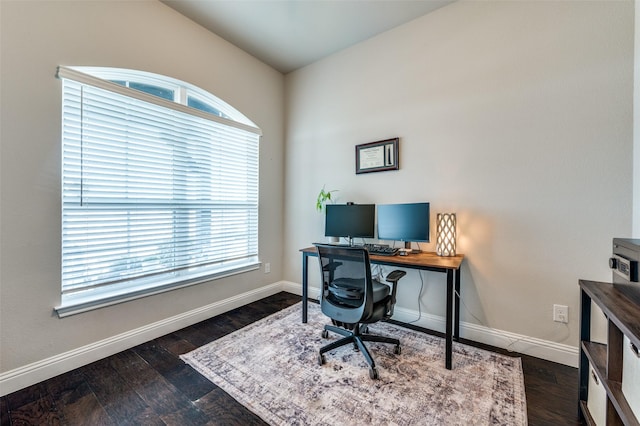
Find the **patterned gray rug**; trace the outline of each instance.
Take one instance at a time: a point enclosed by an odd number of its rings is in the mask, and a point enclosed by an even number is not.
[[[348,345],[326,354],[326,364],[318,365],[318,349],[336,336],[331,332],[328,340],[321,337],[322,326],[328,322],[316,303],[309,303],[309,323],[301,324],[301,305],[297,304],[182,356],[183,360],[264,420],[274,425],[527,425],[525,390],[520,358],[504,356],[454,342],[453,371],[444,368],[444,340],[389,323],[378,323],[370,326],[370,333],[399,337],[402,347],[402,354],[393,354],[393,345],[367,343],[378,367],[380,380],[369,379],[368,367],[361,354]]]

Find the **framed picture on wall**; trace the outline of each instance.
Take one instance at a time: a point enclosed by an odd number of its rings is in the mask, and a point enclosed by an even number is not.
[[[399,150],[399,138],[394,138],[380,141],[356,145],[356,174],[392,170],[399,170],[398,156]]]

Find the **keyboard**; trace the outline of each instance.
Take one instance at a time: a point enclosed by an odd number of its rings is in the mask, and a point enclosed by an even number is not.
[[[374,255],[387,256],[394,256],[398,254],[399,249],[383,245],[369,244],[365,244],[364,246],[370,254]]]

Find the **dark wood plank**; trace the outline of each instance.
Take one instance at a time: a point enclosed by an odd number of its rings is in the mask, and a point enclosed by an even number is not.
[[[152,425],[156,424],[161,425],[163,424],[158,416],[142,399],[138,394],[137,390],[128,385],[126,381],[110,366],[112,358],[107,358],[88,365],[81,368],[83,373],[89,386],[94,390],[95,394],[111,418],[118,424],[145,424]]]
[[[580,425],[578,414],[577,394],[578,388],[577,369],[558,364],[550,365],[548,361],[540,362],[530,358],[526,361],[523,360],[523,371],[525,370],[524,365],[527,365],[525,376],[525,386],[527,401],[529,425]],[[568,375],[573,376],[569,380]]]
[[[238,329],[237,325],[232,322],[231,313],[226,313],[221,316],[216,317],[175,332],[175,335],[192,344],[196,347],[199,347],[230,333]]]
[[[179,356],[183,354],[187,353],[197,348],[197,346],[186,340],[181,338],[175,333],[172,333],[156,339],[156,342],[169,353],[175,356]]]
[[[46,383],[42,382],[23,389],[18,392],[15,392],[6,396],[6,399],[9,407],[21,407],[30,403],[38,400],[44,397],[48,394]]]
[[[194,370],[180,359],[166,350],[155,341],[152,341],[145,344],[137,346],[133,350],[170,383],[185,395],[185,397],[192,401],[196,400],[213,389],[215,385]]]
[[[53,399],[62,419],[64,419],[64,424],[84,424],[107,425],[115,425],[115,422],[111,419],[86,381],[83,374],[79,370],[75,370],[56,377],[44,382],[49,393]]]
[[[54,426],[63,424],[52,398],[48,395],[31,402],[29,402],[15,410],[10,411],[12,424],[17,425],[49,425]]]
[[[101,404],[86,382],[83,382],[80,386],[70,391],[63,394],[56,400],[56,404],[60,411],[61,416],[64,420],[64,424],[81,424],[102,425],[106,426],[111,425],[116,426],[116,424],[111,418]]]
[[[210,418],[216,420],[216,424],[226,425],[230,426],[235,425],[239,426],[260,425],[268,425],[262,419],[247,409],[222,390],[217,388],[195,402],[196,406],[200,409]]]
[[[9,410],[8,405],[6,398],[0,398],[0,426],[10,426],[11,422]]]
[[[131,388],[136,389],[136,392],[147,405],[163,420],[171,418],[173,423],[184,424],[206,424],[207,420],[203,413],[195,408],[189,399],[180,391],[171,384],[160,374],[133,351],[125,351],[109,358],[110,364],[123,378]]]

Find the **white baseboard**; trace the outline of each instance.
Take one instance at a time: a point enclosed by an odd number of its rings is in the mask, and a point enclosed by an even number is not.
[[[50,378],[138,345],[231,310],[261,299],[284,290],[282,281],[273,284],[189,311],[97,342],[26,365],[0,374],[0,397]]]
[[[495,329],[472,323],[460,322],[460,337],[466,339],[519,353],[578,368],[579,348],[571,346]],[[417,311],[403,308],[396,306],[392,319],[444,333],[446,323],[443,317],[422,313],[421,318]]]
[[[472,323],[460,322],[460,337],[466,339],[519,353],[528,355],[577,368],[579,363],[579,352],[577,347],[567,345],[495,329]],[[422,313],[422,315],[417,311],[396,306],[392,319],[439,332],[445,332],[445,321],[443,317]],[[283,282],[282,289],[288,292],[301,295],[301,284],[290,282]],[[315,299],[319,298],[319,288],[309,287],[309,297]]]
[[[290,293],[302,296],[302,287],[300,283],[298,283],[287,281],[281,281],[282,290]],[[314,299],[318,300],[320,295],[319,288],[309,287],[308,292],[308,297]]]
[[[301,295],[301,284],[292,282],[282,281],[181,314],[60,354],[6,372],[0,373],[0,397],[5,395],[130,348],[223,313],[282,291]],[[460,334],[462,338],[510,350],[574,367],[578,366],[578,348],[485,327],[469,323],[460,323]],[[396,307],[393,319],[437,331],[444,331],[445,323],[443,318],[423,313],[421,318],[416,321],[419,315],[417,311]],[[319,298],[319,289],[311,287],[308,296],[315,299]]]

